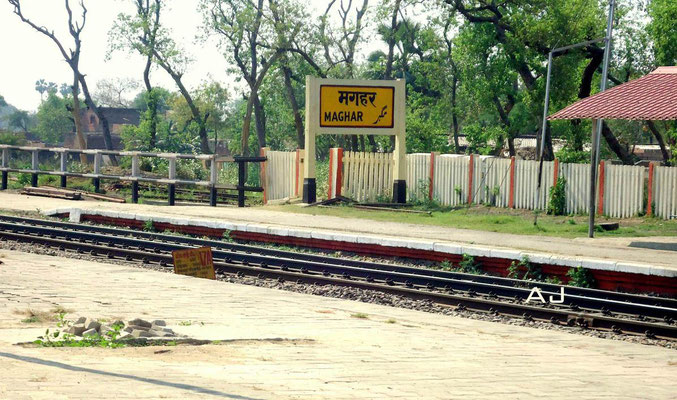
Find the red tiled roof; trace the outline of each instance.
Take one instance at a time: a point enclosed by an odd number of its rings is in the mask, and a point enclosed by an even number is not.
[[[548,120],[563,119],[615,119],[638,120],[677,120],[677,65],[667,67],[660,67],[649,74],[635,80],[624,83],[597,94],[580,100],[549,116]]]

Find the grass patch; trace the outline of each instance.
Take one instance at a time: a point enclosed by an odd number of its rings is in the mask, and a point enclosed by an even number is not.
[[[395,319],[391,318],[385,321],[388,324],[394,324],[398,322]]]
[[[587,215],[579,215],[559,216],[539,214],[537,226],[533,224],[534,216],[532,211],[479,206],[432,211],[432,216],[418,214],[356,209],[348,206],[340,206],[328,208],[310,207],[300,207],[293,205],[266,206],[270,210],[312,215],[331,216],[346,218],[356,218],[368,220],[439,226],[485,231],[526,235],[553,236],[572,238],[577,237],[587,237]],[[651,217],[636,217],[622,220],[619,230],[598,232],[596,237],[606,237],[677,236],[677,220],[663,220]],[[598,217],[597,222],[618,221],[605,217]]]
[[[367,314],[363,313],[353,313],[355,314],[351,314],[351,317],[359,319],[367,319],[369,318]]]
[[[46,323],[50,322],[59,321],[60,316],[66,314],[71,311],[61,306],[57,306],[48,311],[45,311],[30,309],[19,311],[15,311],[15,314],[21,315],[25,317],[20,322],[29,324]]]

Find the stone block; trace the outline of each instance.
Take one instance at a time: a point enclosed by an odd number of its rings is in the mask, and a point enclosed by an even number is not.
[[[433,245],[433,250],[436,252],[457,255],[463,254],[463,250],[462,246],[456,244],[448,243],[435,242]]]
[[[70,327],[66,330],[67,333],[72,334],[78,336],[82,336],[83,332],[86,330],[84,324],[80,323],[81,324],[75,324]]]
[[[91,318],[87,318],[84,324],[85,329],[88,330],[92,329],[97,330],[100,328],[101,324],[97,321]]]
[[[112,329],[110,326],[102,324],[98,330],[101,335],[106,335],[113,330]]]
[[[142,330],[147,331],[151,329],[151,327],[140,326],[136,325],[130,325],[124,330],[130,332],[134,330]]]
[[[397,247],[405,247],[409,249],[428,251],[434,251],[434,242],[430,241],[407,240],[405,241],[401,241],[403,244]]]
[[[501,249],[491,249],[490,253],[492,258],[506,259],[511,260],[520,260],[521,256],[521,255],[520,251],[515,250]]]
[[[158,326],[162,326],[162,327],[166,326],[166,322],[163,320],[155,320],[151,322],[151,325]]]
[[[153,336],[149,331],[143,330],[135,329],[131,331],[131,336],[135,338],[144,338],[151,337]]]
[[[166,332],[164,332],[160,330],[151,330],[147,333],[152,337],[168,337],[172,336],[172,335]]]
[[[151,323],[142,319],[138,318],[128,321],[129,326],[133,325],[148,328],[149,328],[153,325]]]
[[[475,257],[491,257],[491,249],[482,247],[468,246],[469,247],[464,246],[463,249],[463,253]]]
[[[82,335],[83,337],[90,336],[94,336],[98,335],[98,334],[97,330],[92,328],[93,329],[89,329],[83,332]]]
[[[87,319],[86,317],[81,317],[77,319],[74,323],[75,324],[84,324]]]

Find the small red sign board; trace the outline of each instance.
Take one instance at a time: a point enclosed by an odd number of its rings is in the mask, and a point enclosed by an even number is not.
[[[215,274],[211,247],[204,247],[195,249],[177,250],[172,252],[174,268],[174,273],[179,274],[208,279],[216,279]]]

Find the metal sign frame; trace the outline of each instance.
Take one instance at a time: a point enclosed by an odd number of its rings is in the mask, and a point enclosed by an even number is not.
[[[303,194],[303,202],[308,204],[316,202],[315,146],[316,136],[325,134],[348,135],[382,135],[395,136],[393,183],[393,201],[399,203],[406,203],[406,167],[405,116],[406,110],[405,95],[406,85],[404,80],[356,80],[324,79],[307,76],[306,81],[305,139],[305,152]],[[323,86],[340,87],[377,88],[392,88],[393,94],[392,127],[338,127],[322,126],[321,119],[321,90]]]

